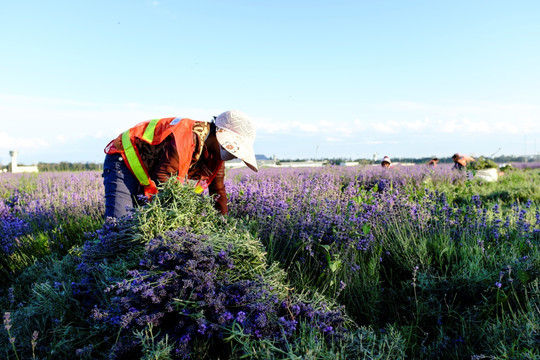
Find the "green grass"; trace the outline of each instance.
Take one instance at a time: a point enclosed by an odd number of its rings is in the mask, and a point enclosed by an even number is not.
[[[482,201],[486,203],[500,203],[505,206],[509,206],[514,203],[525,203],[530,200],[538,204],[540,203],[540,169],[533,169],[524,171],[516,170],[511,170],[506,172],[495,182],[490,182],[474,179],[465,182],[465,183],[454,186],[447,184],[438,184],[435,186],[429,186],[430,190],[437,190],[446,194],[450,202],[460,205],[467,204],[473,195],[479,195]]]
[[[228,334],[232,341],[231,358],[271,359],[499,359],[540,359],[540,233],[523,233],[514,204],[525,205],[530,199],[533,203],[524,218],[533,225],[540,198],[540,170],[514,171],[506,173],[495,183],[472,180],[457,184],[425,184],[428,190],[446,193],[449,205],[464,212],[474,207],[471,197],[478,194],[490,226],[472,225],[457,238],[455,228],[437,219],[426,221],[424,228],[406,208],[396,209],[382,223],[374,223],[364,231],[374,235],[377,242],[369,251],[353,252],[321,245],[314,248],[317,257],[306,257],[299,240],[294,252],[286,251],[279,237],[270,237],[265,249],[248,234],[258,232],[257,224],[251,220],[242,225],[212,228],[204,217],[194,217],[189,214],[205,212],[207,204],[191,202],[162,209],[156,202],[151,211],[142,214],[141,225],[130,239],[143,242],[177,226],[188,226],[210,234],[216,232],[230,236],[243,244],[245,262],[232,276],[247,277],[254,269],[250,266],[270,259],[271,266],[258,272],[272,278],[276,287],[283,287],[284,271],[290,288],[313,300],[318,293],[345,307],[351,320],[348,337],[330,344],[320,341],[317,331],[300,323],[299,336],[282,347],[268,341],[256,341],[233,327]],[[12,310],[13,331],[17,335],[14,345],[9,343],[6,331],[0,330],[0,354],[9,360],[18,357],[17,349],[26,355],[32,354],[30,345],[34,330],[40,332],[39,341],[52,344],[49,358],[63,356],[85,346],[85,340],[99,338],[102,328],[89,328],[80,317],[82,304],[72,300],[70,285],[78,276],[73,255],[80,254],[86,233],[101,227],[101,220],[93,216],[63,215],[53,230],[40,229],[37,225],[26,238],[27,247],[1,259],[6,282],[0,294],[0,306],[3,311]],[[172,345],[154,337],[159,330],[149,328],[137,334],[147,358],[167,359]],[[103,266],[97,282],[108,283],[127,267],[123,262],[113,262]],[[503,223],[508,215],[510,224],[497,240],[492,236],[493,222],[499,218]],[[411,201],[421,201],[426,193],[417,187],[406,189]],[[217,248],[226,248],[230,238],[224,236],[210,239]],[[26,192],[35,188],[30,179],[22,184]],[[368,193],[356,200],[362,203],[373,201]],[[162,194],[164,201],[177,195],[173,192]],[[134,250],[128,261],[138,261]],[[492,211],[496,204],[500,206],[500,215]],[[17,302],[11,303],[8,287]],[[326,259],[323,265],[315,259]]]

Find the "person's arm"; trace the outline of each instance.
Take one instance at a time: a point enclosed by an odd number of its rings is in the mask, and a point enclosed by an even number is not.
[[[219,211],[224,215],[228,213],[227,198],[226,191],[224,183],[225,173],[225,165],[223,161],[215,177],[208,187],[209,192],[210,196],[215,195],[215,208]]]
[[[165,150],[158,163],[156,167],[155,173],[155,177],[159,182],[163,183],[167,181],[169,177],[178,173],[179,165],[179,158],[175,143],[174,138],[170,138],[167,145],[166,144]]]

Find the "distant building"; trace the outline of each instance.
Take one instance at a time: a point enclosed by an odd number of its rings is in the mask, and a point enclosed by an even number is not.
[[[11,163],[9,167],[9,171],[13,173],[27,173],[38,172],[38,166],[36,165],[26,166],[22,166],[18,165],[17,160],[18,151],[10,151],[11,161]]]
[[[275,164],[275,160],[269,158],[262,154],[255,154],[255,156],[257,163],[258,167],[272,166]],[[225,162],[225,166],[227,169],[236,168],[247,167],[243,161],[239,159],[234,159]]]
[[[279,164],[275,165],[275,167],[321,167],[327,164],[327,162],[323,161],[315,161],[310,160],[306,161],[280,161]]]
[[[345,161],[347,162],[342,162],[341,161],[340,166],[349,166],[347,167],[354,166],[358,166],[359,164],[359,162],[357,161]]]

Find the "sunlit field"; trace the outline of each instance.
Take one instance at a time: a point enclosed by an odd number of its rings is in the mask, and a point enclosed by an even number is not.
[[[166,182],[155,200],[117,221],[104,221],[103,186],[100,172],[20,174],[0,174],[0,304],[4,323],[0,333],[0,357],[8,359],[443,359],[540,359],[540,207],[540,163],[509,166],[495,183],[479,179],[474,172],[452,171],[449,166],[430,167],[423,165],[383,168],[377,167],[265,168],[256,173],[244,169],[228,170],[226,182],[230,213],[226,218],[215,212],[209,199],[174,181]]]

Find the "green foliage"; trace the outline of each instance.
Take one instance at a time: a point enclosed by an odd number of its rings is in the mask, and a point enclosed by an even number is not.
[[[135,335],[141,344],[142,346],[142,353],[141,360],[171,360],[172,356],[171,355],[174,349],[173,345],[168,344],[168,337],[166,336],[162,339],[157,339],[157,335],[154,334],[154,328],[151,323],[143,330],[135,331]]]
[[[126,236],[122,238],[144,243],[167,231],[182,228],[189,228],[195,233],[207,235],[209,244],[216,250],[228,250],[236,262],[235,270],[229,274],[234,279],[248,279],[257,276],[265,275],[272,285],[281,291],[285,291],[283,286],[284,272],[279,269],[279,262],[267,265],[265,249],[260,241],[251,235],[242,222],[233,218],[223,216],[215,210],[209,197],[194,197],[192,188],[175,181],[166,182],[156,198],[138,211],[133,222],[136,229],[131,236]]]
[[[403,314],[404,318],[387,318],[387,321],[397,322],[399,330],[407,337],[408,355],[423,354],[417,358],[429,359],[435,358],[460,359],[479,351],[496,356],[514,354],[508,358],[534,358],[540,354],[537,341],[538,331],[538,285],[540,272],[538,247],[532,245],[526,237],[511,233],[508,239],[501,238],[497,243],[490,241],[490,233],[479,228],[473,236],[466,232],[456,240],[452,229],[441,225],[437,231],[424,231],[416,222],[410,221],[408,212],[395,214],[388,227],[375,229],[376,236],[383,239],[385,252],[389,255],[382,260],[380,282],[389,291],[379,298],[381,308],[391,314]]]
[[[347,234],[352,238],[361,238],[372,234],[377,241],[366,251],[348,251],[335,243],[308,242],[312,255],[306,254],[305,243],[297,243],[296,251],[283,252],[283,238],[270,235],[267,247],[277,260],[286,259],[288,278],[294,287],[301,289],[312,289],[331,296],[345,306],[353,320],[359,324],[368,324],[375,328],[383,328],[391,324],[400,337],[403,351],[409,359],[433,359],[494,358],[531,359],[540,357],[538,336],[540,257],[538,232],[524,233],[521,228],[525,222],[538,229],[536,204],[540,203],[540,172],[536,170],[510,171],[491,183],[474,179],[461,182],[424,182],[428,191],[410,186],[405,189],[412,204],[398,203],[380,219],[365,224],[357,234]],[[463,215],[448,221],[440,218],[418,218],[411,215],[411,207],[421,207],[430,190],[439,194],[444,193],[448,210]],[[360,191],[350,202],[370,208],[382,200],[369,191]],[[276,354],[265,346],[254,358],[287,357],[291,354]],[[351,216],[340,208],[333,216]],[[494,225],[499,219],[501,228],[508,217],[504,232]],[[523,220],[518,219],[520,203],[523,208]],[[494,237],[494,230],[500,231],[500,237]],[[328,350],[318,349],[319,353],[326,354]],[[340,289],[341,280],[347,285]],[[362,354],[355,354],[355,358],[362,358]],[[341,354],[331,353],[337,359]],[[304,357],[310,356],[299,350]]]
[[[467,164],[467,168],[471,170],[475,170],[492,169],[490,168],[498,169],[498,167],[497,163],[490,159],[480,156],[474,161]]]
[[[85,163],[79,162],[73,163],[69,162],[49,163],[42,163],[41,161],[38,165],[38,170],[41,172],[48,172],[69,171],[73,172],[80,171],[94,171],[103,169],[103,163],[91,163],[87,162]]]
[[[538,204],[540,203],[540,169],[533,169],[533,170],[505,172],[503,175],[499,176],[498,181],[492,182],[487,182],[475,179],[467,181],[463,183],[451,184],[437,183],[439,184],[425,183],[427,190],[436,191],[445,193],[449,202],[459,205],[463,205],[468,203],[473,195],[478,195],[483,203],[499,203],[506,208],[514,203],[525,203],[530,200]],[[426,193],[422,192],[416,194],[415,199],[420,199]]]
[[[101,225],[95,217],[90,215],[77,217],[68,214],[62,217],[63,222],[54,228],[42,228],[36,223],[29,223],[32,229],[29,233],[18,238],[22,246],[15,249],[12,254],[0,256],[0,286],[4,287],[8,286],[13,278],[44,257],[49,256],[60,258],[67,254],[74,247],[82,245],[85,240],[85,233],[93,231]]]
[[[299,326],[299,336],[292,341],[287,342],[284,349],[269,341],[255,341],[246,337],[239,325],[231,330],[229,339],[235,339],[234,343],[238,344],[233,349],[231,359],[282,360],[332,360],[337,359],[341,360],[356,359],[363,360],[402,359],[406,358],[405,349],[405,342],[398,330],[392,326],[378,333],[368,327],[359,327],[346,334],[344,338],[329,344],[321,339],[319,332],[308,324],[301,322]]]
[[[45,257],[28,268],[13,282],[12,291],[12,299],[3,296],[2,309],[11,309],[14,336],[16,340],[15,344],[20,354],[25,358],[29,358],[28,354],[35,349],[30,348],[34,332],[38,331],[37,348],[41,348],[45,344],[49,345],[49,358],[61,358],[65,356],[73,349],[84,346],[89,334],[86,321],[80,317],[84,313],[79,303],[73,300],[72,295],[71,283],[77,280],[76,265],[69,255],[60,260],[50,257]],[[5,345],[4,338],[0,336],[0,347]]]
[[[515,171],[519,171],[510,164],[500,165],[500,171],[504,173]]]
[[[508,171],[495,182],[490,183],[474,180],[452,183],[425,181],[423,185],[429,190],[446,193],[448,204],[466,213],[468,209],[486,211],[486,220],[512,218],[499,238],[493,238],[493,228],[481,224],[471,225],[462,218],[454,221],[471,228],[457,236],[456,229],[435,221],[428,222],[411,216],[410,208],[394,207],[381,223],[365,223],[356,233],[347,235],[354,238],[372,237],[377,240],[369,249],[360,251],[336,243],[312,244],[313,256],[302,258],[305,243],[296,239],[283,251],[282,237],[271,237],[265,247],[255,236],[258,226],[252,219],[240,220],[223,216],[215,211],[209,198],[194,195],[192,189],[173,181],[166,183],[154,201],[135,212],[132,218],[119,223],[111,247],[97,249],[91,254],[81,245],[86,239],[86,246],[99,243],[97,234],[87,240],[84,232],[91,232],[101,226],[94,217],[65,216],[52,231],[41,231],[36,227],[25,239],[28,247],[2,259],[7,286],[0,290],[0,308],[11,313],[12,328],[0,331],[0,353],[6,358],[73,358],[77,348],[82,359],[105,358],[120,333],[127,332],[90,321],[84,303],[74,297],[73,283],[82,280],[77,266],[82,255],[97,266],[93,274],[95,296],[102,303],[111,302],[114,295],[104,290],[126,276],[127,271],[137,267],[146,244],[170,230],[186,228],[205,237],[206,244],[216,250],[227,250],[235,261],[235,268],[221,273],[233,281],[262,279],[270,285],[280,297],[308,302],[317,308],[347,306],[349,334],[331,342],[323,341],[321,330],[302,322],[298,323],[298,334],[283,343],[247,336],[238,322],[226,330],[224,353],[232,359],[400,359],[536,359],[540,357],[540,261],[538,233],[524,234],[516,217],[516,205],[532,200],[532,209],[523,216],[530,224],[535,222],[535,204],[540,203],[540,169],[523,171]],[[134,331],[129,336],[139,345],[141,359],[171,359],[176,345],[158,328],[147,326]],[[350,202],[355,205],[376,206],[379,200],[376,189],[360,191]],[[426,195],[425,189],[412,187],[405,189],[410,201],[420,202]],[[208,353],[208,342],[201,341],[194,349],[194,358],[217,357]],[[22,188],[32,192],[33,182],[29,177]],[[491,210],[496,204],[500,207],[500,215]],[[478,195],[479,208],[470,200]],[[294,227],[294,219],[289,216],[289,226]]]
[[[76,351],[81,358],[106,358],[122,333],[122,339],[130,338],[138,344],[141,359],[173,359],[173,349],[178,345],[168,341],[167,335],[150,326],[140,329],[129,330],[90,320],[89,313],[93,310],[85,307],[85,299],[77,296],[72,285],[84,279],[79,267],[82,261],[92,266],[92,297],[102,304],[112,303],[116,293],[107,292],[107,288],[126,277],[128,271],[137,268],[145,245],[151,240],[161,236],[168,231],[184,227],[203,236],[206,245],[216,251],[226,250],[236,266],[218,275],[233,281],[257,281],[267,284],[280,301],[296,295],[285,281],[285,274],[278,263],[268,264],[262,244],[248,232],[242,221],[226,217],[216,212],[209,198],[194,194],[191,187],[181,185],[175,181],[168,181],[153,202],[134,212],[132,217],[120,220],[116,226],[117,233],[107,233],[107,246],[93,246],[101,243],[97,232],[83,247],[73,247],[69,253],[63,257],[45,256],[24,271],[12,281],[9,295],[5,292],[1,298],[1,308],[12,313],[13,324],[11,336],[0,336],[0,349],[6,349],[10,346],[9,337],[16,338],[13,344],[15,351],[25,359],[36,350],[39,358],[71,358]],[[317,307],[327,308],[333,301],[314,292],[308,297],[301,298]],[[195,359],[208,357],[209,341],[201,341],[193,347]],[[245,357],[248,348],[241,350],[236,338],[232,336],[230,346],[237,348],[236,355]],[[320,329],[308,328],[313,337],[324,343],[324,336]],[[283,345],[268,338],[260,344],[267,344],[273,349],[283,349]],[[196,303],[184,302],[182,308],[196,314],[198,309]],[[37,347],[31,346],[34,331],[40,332]],[[295,351],[297,345],[291,346],[289,351]],[[253,336],[249,336],[249,342],[254,343]],[[298,344],[294,338],[290,344]],[[319,344],[325,348],[331,345]]]

